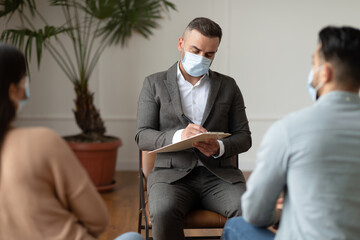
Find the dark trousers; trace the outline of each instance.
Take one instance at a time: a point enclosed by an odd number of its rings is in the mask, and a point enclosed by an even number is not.
[[[152,222],[152,232],[154,240],[180,240],[184,239],[183,223],[186,215],[189,211],[195,208],[200,208],[210,210],[221,214],[228,218],[241,215],[241,197],[246,188],[245,183],[240,183],[232,184],[224,181],[214,175],[204,167],[196,167],[192,172],[182,179],[171,184],[165,183],[157,183],[152,185],[149,192],[149,202],[150,218]]]

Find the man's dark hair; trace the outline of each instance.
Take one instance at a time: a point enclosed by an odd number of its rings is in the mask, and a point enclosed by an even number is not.
[[[319,33],[319,42],[321,45],[320,52],[319,50],[320,55],[325,61],[330,62],[334,65],[337,71],[335,77],[340,83],[352,86],[358,87],[360,84],[360,30],[350,27],[339,27],[329,26],[322,29]]]
[[[207,37],[213,38],[214,37],[218,37],[220,43],[222,36],[222,30],[220,26],[218,24],[211,20],[207,18],[203,17],[200,17],[193,19],[188,25],[186,29],[186,30],[190,31],[195,29],[196,30],[200,32],[203,35]]]

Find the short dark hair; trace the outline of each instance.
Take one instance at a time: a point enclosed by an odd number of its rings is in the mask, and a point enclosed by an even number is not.
[[[325,61],[331,62],[337,69],[335,77],[339,83],[349,84],[352,86],[356,85],[358,87],[360,84],[360,30],[352,27],[341,27],[329,26],[322,29],[319,33],[319,42],[321,46],[319,53],[323,57]]]
[[[214,37],[218,37],[220,43],[222,36],[222,30],[220,26],[218,24],[211,20],[207,18],[203,17],[199,17],[194,19],[187,25],[186,30],[190,31],[195,29],[196,30],[200,32],[204,36],[213,38]]]

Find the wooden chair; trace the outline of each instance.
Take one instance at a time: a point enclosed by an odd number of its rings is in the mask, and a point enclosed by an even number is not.
[[[146,151],[141,151],[140,149],[139,154],[139,200],[140,200],[138,224],[138,232],[140,235],[142,230],[145,230],[145,240],[153,239],[149,237],[149,231],[152,227],[152,224],[150,220],[149,210],[146,191],[147,191],[147,179],[148,175],[151,171],[153,169],[156,156],[156,154],[150,154]],[[227,219],[220,214],[208,210],[198,209],[190,212],[187,216],[184,223],[184,229],[216,229],[223,228]],[[195,237],[186,237],[186,239],[220,239],[221,236],[197,236]],[[234,166],[238,166],[237,154],[234,158]]]

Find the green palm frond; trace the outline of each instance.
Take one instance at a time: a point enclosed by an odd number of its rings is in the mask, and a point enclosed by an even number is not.
[[[85,134],[103,135],[106,130],[98,111],[93,104],[93,94],[88,89],[88,81],[102,53],[108,45],[119,43],[123,46],[129,39],[134,31],[147,38],[152,34],[154,29],[158,27],[158,20],[163,18],[163,14],[176,9],[174,4],[167,0],[48,0],[50,6],[56,8],[64,14],[65,22],[60,26],[52,26],[36,7],[35,0],[0,0],[0,20],[7,19],[8,24],[15,14],[21,22],[21,27],[17,29],[7,28],[0,35],[0,40],[12,44],[23,51],[28,63],[32,56],[32,52],[36,50],[37,63],[39,68],[44,49],[46,49],[69,79],[74,84],[76,95],[76,108],[74,112],[79,126]],[[71,48],[65,45],[60,35],[71,41]],[[33,20],[41,20],[42,27],[33,25]]]
[[[107,0],[99,4],[95,4],[100,1],[92,0],[87,0],[89,10],[92,15],[101,16],[101,19],[105,19],[105,25],[99,30],[98,34],[104,38],[102,39],[109,40],[109,44],[116,44],[121,43],[123,46],[132,35],[133,30],[134,31],[139,33],[146,38],[152,35],[152,31],[158,26],[157,20],[161,19],[163,10],[167,11],[170,9],[176,10],[175,5],[167,1],[161,0]]]
[[[6,16],[10,14],[11,15],[18,11],[22,11],[21,12],[27,7],[30,11],[33,16],[36,9],[36,5],[35,0],[0,0],[0,17]]]
[[[14,13],[18,13],[23,25],[21,29],[9,29],[2,32],[0,40],[13,44],[23,50],[29,61],[34,46],[35,47],[38,65],[40,63],[43,50],[46,45],[48,39],[61,33],[66,31],[72,42],[77,64],[78,71],[80,80],[84,76],[88,78],[100,55],[107,45],[118,44],[124,45],[131,36],[134,31],[147,38],[152,34],[154,29],[158,27],[158,20],[162,18],[162,14],[171,10],[176,10],[175,5],[167,0],[48,0],[51,6],[60,8],[63,12],[66,20],[65,27],[60,27],[50,26],[36,8],[35,0],[0,0],[0,18],[4,16],[11,18]],[[27,17],[25,9],[28,9],[34,18],[37,17],[42,20],[45,26],[41,29],[37,29],[31,24],[31,19]],[[56,58],[60,59],[70,59],[64,46],[59,42],[60,51],[57,51],[56,47],[51,50]],[[100,46],[93,50],[93,43],[96,38],[102,38]],[[84,18],[80,19],[79,11],[85,13]],[[93,60],[88,58],[93,55]],[[74,76],[68,72],[68,76]],[[62,52],[63,56],[58,55]],[[71,66],[74,64],[66,64]]]
[[[109,0],[97,1],[99,0],[86,0],[84,7],[83,5],[83,10],[90,15],[100,20],[104,20],[115,14],[116,6],[117,5],[119,1]]]
[[[38,66],[40,66],[41,58],[44,46],[46,46],[46,41],[53,37],[65,32],[69,31],[70,29],[62,27],[46,26],[42,29],[39,29],[34,31],[27,28],[21,29],[8,29],[3,31],[0,37],[0,40],[9,43],[14,46],[15,46],[24,51],[26,59],[31,60],[33,43],[35,43],[37,60]]]
[[[172,10],[176,10],[176,8],[175,4],[172,3],[166,0],[163,0],[163,5],[164,3],[165,10],[169,11]]]

